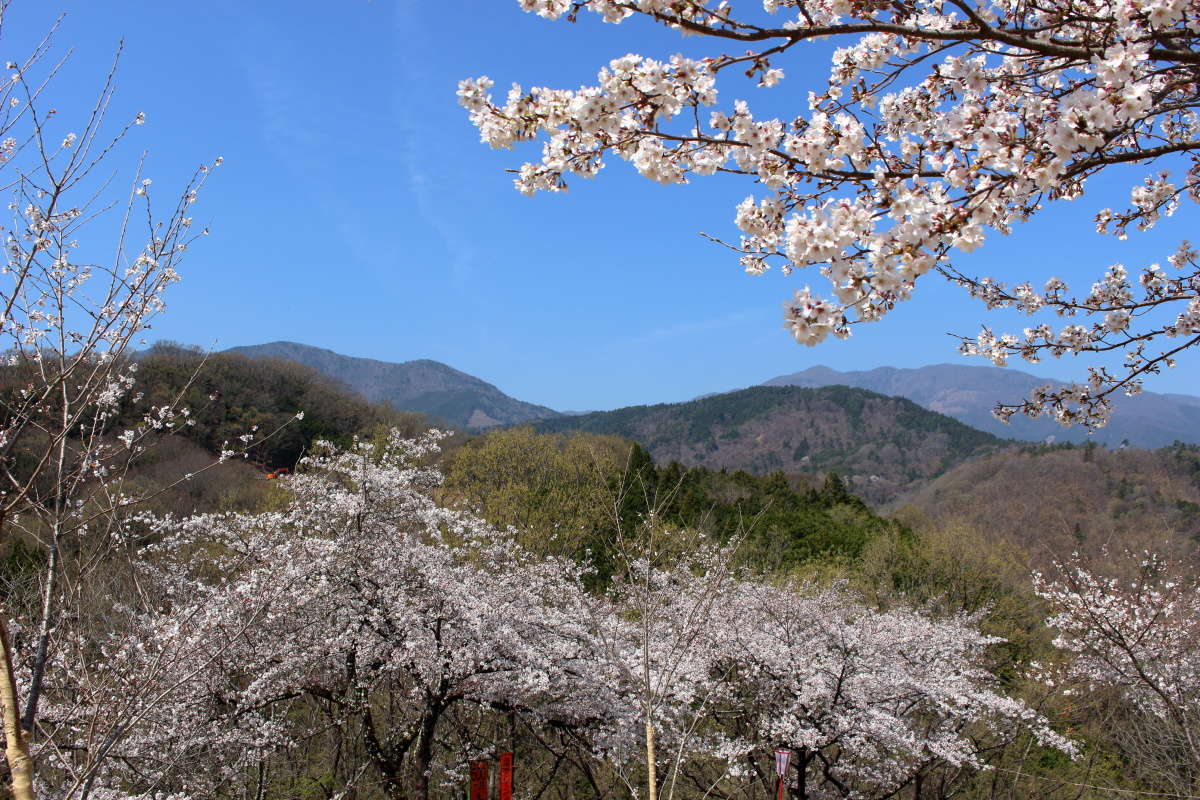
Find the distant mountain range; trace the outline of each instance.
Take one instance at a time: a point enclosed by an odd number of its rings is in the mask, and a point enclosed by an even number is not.
[[[999,436],[1034,441],[1046,440],[1082,442],[1090,439],[1114,447],[1127,440],[1133,446],[1147,448],[1163,447],[1178,441],[1200,444],[1200,398],[1186,395],[1145,393],[1131,397],[1121,395],[1115,399],[1113,413],[1109,424],[1089,437],[1085,429],[1078,427],[1065,428],[1048,419],[1033,420],[1015,416],[1009,426],[994,418],[990,412],[997,402],[1016,403],[1034,388],[1052,381],[1015,370],[994,367],[940,364],[913,369],[882,367],[866,371],[841,372],[824,366],[815,366],[804,371],[771,379],[762,385],[814,387],[845,385],[909,399],[928,409],[948,415],[968,425]]]
[[[253,357],[283,358],[306,365],[356,391],[370,402],[389,405],[402,410],[422,412],[438,420],[468,429],[477,430],[561,416],[555,410],[513,399],[491,384],[439,362],[425,359],[396,363],[347,356],[325,349],[287,341],[266,344],[234,347],[227,351]]]
[[[756,470],[793,469],[798,463],[785,453],[739,451],[735,457],[728,444],[718,447],[722,457],[704,456],[700,449],[665,443],[678,438],[680,426],[696,427],[691,403],[638,406],[606,412],[561,412],[510,397],[491,384],[439,362],[424,359],[397,363],[345,356],[323,348],[283,341],[266,344],[229,348],[233,352],[255,357],[283,358],[304,364],[358,392],[369,401],[427,414],[439,421],[472,430],[547,420],[546,429],[578,429],[622,433],[649,445],[648,437],[659,441],[656,456],[720,466],[725,455],[731,455],[727,466]],[[982,366],[941,364],[912,369],[885,367],[864,371],[840,371],[821,366],[767,380],[762,386],[816,388],[843,386],[910,400],[917,405],[997,437],[1033,441],[1083,442],[1089,439],[1114,447],[1126,441],[1134,447],[1157,448],[1179,441],[1200,444],[1200,396],[1146,393],[1133,397],[1119,396],[1110,424],[1090,436],[1080,427],[1064,428],[1050,420],[1015,417],[1009,426],[997,421],[990,412],[997,401],[1016,402],[1047,380],[1016,370]],[[774,436],[797,444],[818,423],[797,411],[790,395],[752,395],[761,421],[770,397],[792,405],[778,409],[779,422],[767,423]],[[733,392],[699,397],[692,403],[719,402],[740,408],[749,396]],[[855,473],[875,474],[865,458],[856,460]],[[818,456],[812,455],[804,471],[811,471]],[[733,434],[722,428],[708,438]],[[850,445],[847,439],[838,441],[836,451]],[[694,443],[699,433],[692,431],[686,440]],[[822,413],[821,418],[831,420],[838,416]],[[795,428],[783,437],[787,425]],[[645,409],[658,409],[648,417]]]
[[[744,470],[760,474],[773,471],[818,474],[833,470],[849,477],[853,492],[874,503],[886,502],[971,457],[996,450],[1009,443],[905,399],[840,385],[815,389],[791,387],[756,387],[681,403],[640,406],[541,421],[534,426],[542,432],[580,431],[620,435],[640,442],[660,464],[675,460],[685,465]]]

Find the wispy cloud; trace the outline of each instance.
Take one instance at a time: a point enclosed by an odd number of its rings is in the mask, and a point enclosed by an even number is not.
[[[646,333],[623,341],[627,345],[639,345],[692,336],[721,329],[735,327],[760,320],[762,316],[762,308],[754,308],[730,312],[706,319],[690,321],[652,329]]]
[[[321,129],[322,120],[313,116],[313,101],[310,90],[298,79],[286,54],[262,46],[245,59],[245,70],[254,93],[262,138],[274,154],[287,167],[296,188],[304,192],[306,202],[319,210],[328,223],[324,232],[337,236],[341,248],[358,267],[375,272],[386,283],[392,266],[373,243],[377,241],[350,206],[338,200],[337,177],[329,163],[329,138]]]
[[[427,65],[434,57],[427,43],[433,39],[421,19],[421,4],[412,0],[401,0],[395,4],[394,21],[397,87],[392,97],[393,110],[399,130],[397,154],[406,179],[406,187],[413,198],[422,221],[437,235],[447,254],[454,286],[461,290],[469,287],[477,252],[461,223],[461,217],[445,206],[445,199],[439,195],[438,188],[454,181],[445,171],[454,160],[438,158],[436,141],[430,141],[427,121],[423,128],[419,110],[430,101],[423,94],[437,84]],[[439,165],[437,172],[430,169],[430,165]]]
[[[256,98],[263,137],[271,147],[275,148],[290,162],[300,161],[319,146],[319,137],[311,126],[297,125],[297,111],[304,102],[294,82],[286,77],[287,71],[281,60],[261,52],[254,60],[247,63],[247,72]]]

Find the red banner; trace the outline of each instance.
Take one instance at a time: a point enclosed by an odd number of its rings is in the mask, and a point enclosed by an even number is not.
[[[486,760],[476,760],[470,762],[470,781],[471,785],[470,800],[489,800],[489,770],[490,762]]]
[[[499,796],[498,800],[512,800],[513,786],[513,754],[510,752],[499,753]]]

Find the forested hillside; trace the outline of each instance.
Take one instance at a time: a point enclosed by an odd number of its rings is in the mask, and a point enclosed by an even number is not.
[[[248,460],[265,468],[292,467],[317,438],[347,444],[354,435],[397,424],[413,431],[425,422],[420,414],[402,412],[368,402],[352,390],[311,368],[283,358],[254,358],[234,353],[205,354],[166,342],[141,355],[136,375],[138,402],[128,402],[114,426],[133,424],[146,408],[176,404],[188,408],[188,417],[175,420],[175,426],[184,436],[217,455],[224,444],[239,442],[239,437],[252,433],[265,440],[249,449]]]
[[[766,475],[654,462],[643,448],[617,436],[580,433],[538,434],[528,427],[488,433],[467,442],[449,458],[444,489],[446,500],[474,508],[489,522],[518,529],[521,544],[536,552],[567,556],[590,563],[603,581],[610,575],[619,530],[634,528],[652,512],[664,523],[679,530],[698,530],[713,544],[743,537],[737,561],[757,573],[789,574],[807,563],[858,559],[866,545],[880,536],[902,534],[902,527],[876,515],[833,474],[819,482],[777,472]]]
[[[574,430],[623,436],[641,443],[660,464],[675,460],[686,466],[704,466],[764,474],[775,471],[819,475],[834,471],[843,475],[854,492],[873,502],[886,502],[968,458],[1003,446],[1003,441],[906,400],[857,389],[836,386],[817,389],[782,387],[757,387],[682,403],[639,406],[537,422],[538,431]]]
[[[1200,449],[1185,444],[1157,450],[1111,449],[1094,445],[1027,446],[1007,449],[963,463],[897,502],[900,515],[907,519],[924,519],[937,524],[964,524],[996,540],[1013,541],[1036,556],[1041,564],[1064,558],[1077,549],[1097,554],[1104,548],[1113,553],[1129,548],[1182,556],[1191,555],[1200,545]]]
[[[133,389],[103,426],[109,441],[127,431],[139,431],[137,447],[145,449],[105,465],[112,475],[121,475],[121,490],[133,495],[148,494],[142,508],[180,513],[261,508],[273,501],[267,474],[282,468],[292,470],[318,439],[349,445],[355,436],[373,436],[393,426],[414,435],[428,427],[423,415],[372,405],[353,392],[311,369],[284,359],[254,359],[234,354],[207,354],[165,342],[140,354],[131,377]],[[11,366],[0,374],[0,392],[15,392],[27,371]],[[9,455],[19,465],[30,457],[19,451]],[[222,450],[237,454],[223,461]]]

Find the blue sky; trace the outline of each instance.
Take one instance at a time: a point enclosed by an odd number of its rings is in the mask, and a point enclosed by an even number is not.
[[[459,79],[487,73],[501,87],[516,82],[571,88],[593,80],[599,65],[628,52],[664,57],[704,45],[649,26],[551,23],[523,13],[512,0],[469,0],[457,3],[372,0],[189,3],[56,0],[16,0],[2,32],[6,59],[18,60],[62,11],[68,14],[55,41],[72,56],[52,91],[63,116],[84,113],[120,40],[125,42],[112,118],[117,121],[144,109],[148,119],[112,162],[131,165],[143,147],[157,189],[179,185],[194,166],[219,154],[225,159],[195,210],[213,232],[190,252],[164,315],[149,335],[217,348],[287,339],[390,362],[429,357],[488,380],[515,397],[561,409],[587,409],[676,400],[747,385],[817,364],[848,370],[961,361],[947,333],[972,334],[985,319],[999,330],[1019,329],[1026,320],[994,315],[935,278],[925,280],[911,301],[877,325],[858,326],[852,340],[800,348],[781,329],[781,302],[806,281],[821,287],[820,276],[745,276],[730,253],[700,238],[699,231],[733,237],[733,207],[754,187],[724,176],[683,187],[660,187],[615,161],[594,181],[576,181],[568,194],[527,199],[513,191],[506,169],[519,166],[528,152],[491,151],[482,145],[453,96]],[[1088,283],[1115,260],[1134,266],[1164,259],[1197,219],[1192,205],[1150,235],[1134,234],[1124,243],[1092,234],[1091,216],[1101,205],[1122,205],[1136,172],[1127,170],[1007,237],[996,237],[962,265],[1007,280],[1056,276]],[[804,61],[785,64],[789,79],[772,91],[743,86],[725,96],[748,98],[753,109],[787,108],[825,78],[824,52],[813,48]],[[1192,353],[1172,372],[1147,383],[1150,390],[1200,394],[1199,358]],[[1067,361],[1030,366],[1027,371],[1062,379],[1082,376],[1084,365]]]

